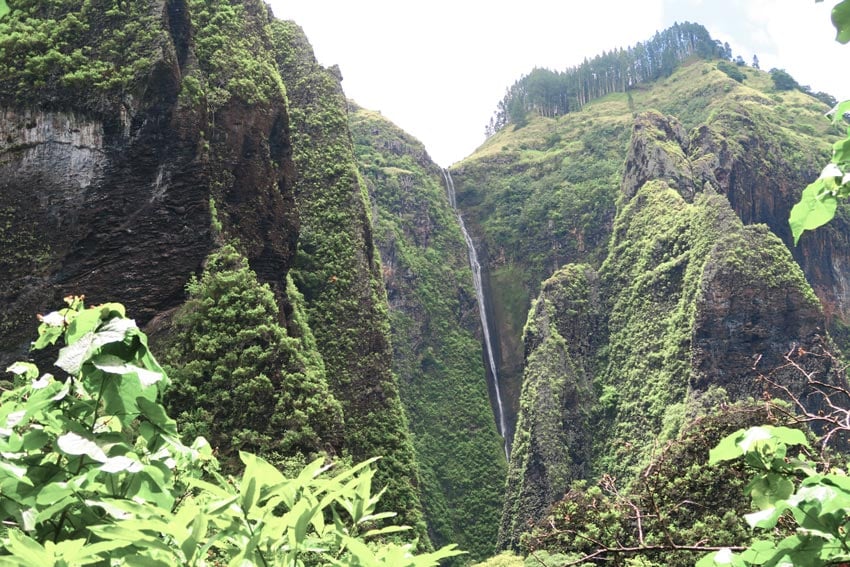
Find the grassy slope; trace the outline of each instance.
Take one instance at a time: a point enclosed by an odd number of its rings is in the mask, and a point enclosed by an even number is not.
[[[389,294],[395,370],[400,380],[400,393],[407,410],[423,477],[423,505],[434,545],[454,542],[471,554],[462,560],[479,559],[493,553],[505,473],[504,457],[488,399],[476,305],[466,248],[454,211],[450,208],[440,168],[430,160],[421,144],[375,112],[357,108],[350,119],[358,161],[372,200],[376,246],[381,250],[384,280]]]

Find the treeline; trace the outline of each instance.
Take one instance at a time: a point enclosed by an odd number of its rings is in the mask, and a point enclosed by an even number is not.
[[[553,117],[579,110],[588,102],[613,92],[624,92],[636,85],[668,76],[685,60],[691,57],[732,59],[731,48],[713,39],[705,28],[698,24],[685,22],[656,33],[652,39],[628,48],[604,53],[562,72],[536,68],[509,88],[486,129],[486,134],[490,136],[508,124],[524,125],[528,112],[534,112],[542,116]]]

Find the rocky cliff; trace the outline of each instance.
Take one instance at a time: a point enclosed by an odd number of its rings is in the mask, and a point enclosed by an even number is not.
[[[744,224],[764,223],[791,249],[787,217],[802,188],[815,178],[828,157],[831,134],[826,105],[801,91],[776,91],[768,74],[748,67],[739,68],[746,78],[739,83],[717,69],[717,61],[691,60],[667,77],[622,94],[612,94],[591,102],[580,111],[553,118],[534,116],[524,128],[508,125],[453,169],[460,205],[485,257],[501,353],[501,373],[508,406],[518,412],[524,349],[521,337],[528,309],[540,283],[565,263],[580,262],[599,268],[606,257],[621,185],[626,194],[634,194],[647,180],[639,170],[626,173],[623,166],[630,154],[644,161],[645,171],[675,187],[689,203],[709,180],[716,192],[724,195]],[[841,343],[846,333],[847,225],[840,219],[825,230],[806,234],[793,254],[823,305],[829,330]],[[660,144],[646,148],[631,138],[635,115],[654,109],[677,119],[676,123],[660,124],[652,135]]]
[[[420,501],[420,475],[405,413],[401,403],[397,379],[393,372],[387,299],[381,276],[380,260],[375,250],[368,193],[358,170],[348,119],[347,101],[342,91],[338,69],[326,69],[318,65],[303,31],[292,22],[274,21],[272,27],[277,65],[288,87],[296,174],[294,183],[302,226],[292,275],[306,302],[308,315],[334,392],[342,404],[345,418],[345,448],[356,459],[383,456],[375,479],[388,490],[381,505],[398,513],[402,522],[415,527],[424,545],[428,542]]]
[[[55,40],[69,20],[80,21],[89,34],[68,35],[73,47],[93,42],[95,55],[75,67],[62,68],[63,60],[49,64],[38,74],[24,72],[38,60],[48,59],[54,48],[49,42],[33,45],[20,54],[21,68],[0,78],[3,111],[0,123],[0,211],[4,218],[2,237],[5,250],[0,288],[3,324],[0,333],[4,361],[25,351],[35,324],[32,314],[58,305],[65,294],[84,293],[90,302],[120,299],[143,325],[182,303],[184,285],[216,244],[210,226],[210,206],[217,206],[225,237],[239,239],[258,276],[278,290],[293,258],[298,226],[292,183],[293,174],[285,96],[278,77],[257,76],[238,64],[229,69],[230,77],[216,77],[209,56],[198,43],[204,34],[191,26],[187,2],[135,2],[131,13],[119,13],[103,20],[94,9],[74,8],[70,1],[53,8],[24,8]],[[154,31],[155,41],[141,42],[135,65],[122,84],[100,85],[99,65],[120,65],[127,56],[122,45],[110,45],[115,27],[137,17]],[[233,31],[251,37],[259,49],[271,47],[263,28],[270,15],[262,3],[246,2],[235,30],[207,29],[209,35]],[[227,91],[227,79],[252,85],[276,82],[277,86],[256,99]],[[27,33],[16,28],[24,16],[15,10],[0,23],[4,35]],[[212,100],[210,84],[217,78],[225,82],[217,100]],[[192,94],[192,86],[201,88],[198,76],[205,76],[208,88]],[[77,76],[90,71],[90,86]]]
[[[313,443],[357,460],[382,454],[377,483],[388,488],[383,503],[417,528],[423,547],[428,545],[420,508],[417,465],[392,368],[386,299],[372,238],[366,192],[357,172],[338,73],[318,67],[304,34],[293,24],[276,21],[262,0],[180,0],[127,2],[62,0],[49,3],[14,3],[0,22],[0,34],[4,39],[0,61],[0,237],[5,251],[0,269],[0,365],[24,355],[36,324],[34,314],[57,307],[65,294],[86,294],[88,302],[121,301],[154,337],[168,338],[172,313],[186,300],[185,286],[193,274],[201,274],[206,259],[224,243],[232,244],[261,284],[269,285],[278,305],[263,309],[286,330],[274,326],[274,340],[294,347],[295,375],[302,370],[324,381],[323,364],[331,391],[343,406],[343,443],[327,439]],[[299,292],[286,290],[288,275],[298,283],[308,319],[292,305]],[[254,291],[254,276],[233,262]],[[270,336],[259,331],[258,345]]]
[[[727,403],[761,399],[768,387],[758,378],[767,372],[805,401],[808,390],[804,374],[787,366],[784,356],[805,351],[798,364],[822,377],[831,371],[830,359],[824,358],[826,321],[821,305],[787,248],[765,225],[744,225],[725,196],[716,191],[716,174],[698,130],[688,137],[677,120],[650,111],[635,118],[608,254],[598,271],[586,265],[568,265],[546,281],[529,315],[525,333],[526,361],[515,449],[511,459],[501,539],[504,545],[515,545],[530,520],[537,521],[573,480],[610,475],[628,484],[649,462],[650,456],[667,441],[677,438],[681,428],[703,410],[705,395]]]

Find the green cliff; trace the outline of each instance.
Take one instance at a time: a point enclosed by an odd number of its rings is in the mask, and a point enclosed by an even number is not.
[[[581,110],[555,117],[529,115],[526,126],[506,125],[452,170],[460,204],[471,232],[480,244],[479,254],[485,263],[501,355],[500,369],[507,405],[518,412],[524,351],[521,338],[531,300],[538,292],[538,285],[566,262],[588,263],[598,270],[607,255],[621,184],[626,183],[625,193],[634,193],[648,178],[623,178],[629,151],[639,152],[656,179],[663,179],[693,195],[709,180],[745,223],[765,223],[791,248],[787,217],[802,187],[818,174],[828,154],[832,126],[822,117],[828,106],[802,91],[776,91],[769,74],[749,67],[737,67],[746,78],[740,83],[718,69],[718,60],[689,59],[667,77],[587,102]],[[843,329],[848,316],[846,280],[840,273],[846,263],[848,226],[841,219],[822,233],[811,233],[792,253],[824,305],[828,325],[833,332]],[[652,109],[678,119],[656,132],[658,140],[671,144],[660,163],[655,154],[629,143],[636,116]],[[695,153],[689,151],[687,144],[695,144]]]
[[[332,71],[319,66],[301,29],[291,22],[276,21],[272,23],[276,59],[287,88],[296,175],[294,181],[301,227],[292,277],[305,299],[308,316],[326,367],[332,391],[341,402],[345,418],[344,447],[357,461],[376,455],[383,456],[376,478],[378,485],[388,487],[382,505],[401,514],[401,521],[414,527],[428,545],[419,497],[420,475],[397,382],[393,372],[387,299],[381,276],[380,258],[376,256],[366,187],[359,173],[348,123],[347,104],[340,85],[340,78]]]
[[[394,354],[393,367],[399,378],[401,396],[406,408],[423,478],[423,504],[432,540],[437,546],[452,541],[471,553],[467,559],[483,558],[494,552],[504,482],[505,458],[489,401],[483,360],[480,321],[467,250],[457,218],[447,199],[445,182],[441,169],[431,161],[421,143],[409,136],[379,114],[353,106],[350,120],[358,161],[371,198],[375,240],[382,257],[383,277],[388,293]]]
[[[262,0],[68,1],[12,3],[0,20],[0,234],[6,253],[0,263],[0,364],[24,356],[35,326],[32,314],[54,308],[66,294],[86,294],[88,302],[122,301],[149,333],[158,355],[168,350],[177,381],[173,402],[189,426],[208,433],[228,459],[240,446],[261,452],[282,465],[320,452],[350,460],[382,455],[375,481],[387,490],[381,505],[401,513],[401,522],[414,526],[422,547],[429,546],[419,501],[418,467],[392,366],[387,302],[372,238],[366,190],[358,174],[339,77],[317,65],[308,42],[296,25],[275,20]]]
[[[785,355],[796,348],[806,353],[823,353],[826,324],[821,305],[786,246],[763,225],[744,225],[725,196],[717,192],[716,171],[696,127],[689,137],[677,120],[652,111],[636,116],[606,258],[597,270],[585,265],[568,265],[546,281],[532,308],[525,330],[525,366],[519,416],[500,536],[501,545],[516,546],[529,521],[541,520],[549,506],[577,479],[615,478],[626,488],[637,482],[661,446],[677,439],[683,427],[715,405],[705,406],[705,395],[721,404],[760,399],[766,388],[758,376],[769,373],[803,399],[806,391],[805,376],[785,364]],[[798,363],[821,376],[830,370],[829,360],[810,354]]]

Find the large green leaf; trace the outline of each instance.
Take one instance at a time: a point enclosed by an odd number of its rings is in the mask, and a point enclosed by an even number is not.
[[[796,246],[800,237],[805,230],[812,230],[826,224],[834,217],[837,207],[837,198],[827,189],[826,180],[821,178],[806,187],[801,196],[801,200],[791,210],[789,221]]]
[[[837,31],[836,40],[845,45],[850,39],[850,0],[843,0],[833,8],[831,16],[832,21]]]
[[[107,456],[101,447],[100,447],[92,440],[73,432],[69,432],[57,438],[57,446],[64,454],[75,456],[85,455],[94,460],[102,463],[107,461]]]

